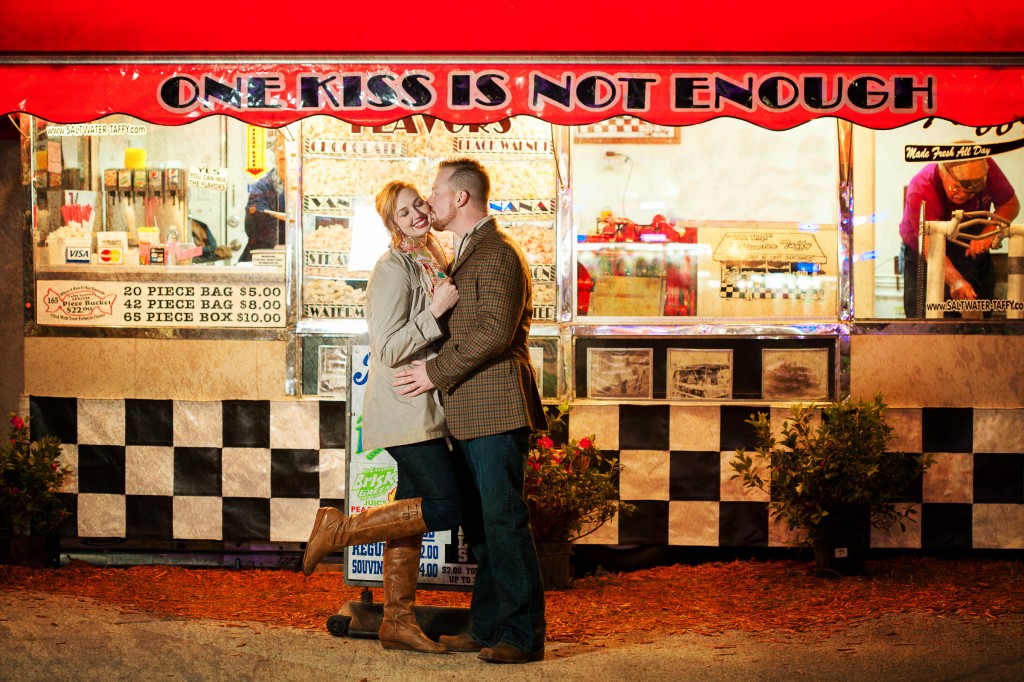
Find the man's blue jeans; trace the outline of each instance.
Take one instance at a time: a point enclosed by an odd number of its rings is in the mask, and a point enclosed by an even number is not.
[[[504,642],[520,650],[532,653],[543,647],[545,635],[544,600],[543,584],[530,524],[528,507],[523,497],[525,463],[529,448],[529,428],[521,429],[459,442],[479,497],[467,496],[463,530],[478,562],[470,607],[472,623],[470,634],[478,643],[489,647]]]
[[[435,439],[429,441],[386,448],[398,465],[398,479],[396,499],[422,498],[422,509],[424,522],[431,531],[455,530],[462,521],[463,507],[462,481],[467,477],[459,471],[466,468],[457,447],[450,452],[445,439]]]

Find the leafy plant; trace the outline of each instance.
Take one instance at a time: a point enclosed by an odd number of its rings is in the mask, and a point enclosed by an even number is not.
[[[548,429],[532,433],[531,446],[526,466],[525,497],[529,507],[534,537],[537,542],[567,542],[589,535],[620,512],[632,512],[636,507],[619,501],[616,484],[623,465],[616,459],[607,457],[596,447],[593,436],[571,441],[557,447],[551,433],[564,427],[564,418],[568,411],[568,405],[563,403],[556,408],[547,410]]]
[[[747,421],[756,429],[757,445],[752,455],[739,449],[730,464],[745,486],[769,493],[771,515],[786,524],[790,530],[801,528],[807,530],[811,541],[819,530],[867,522],[879,528],[887,528],[898,522],[902,529],[914,513],[914,506],[897,507],[906,500],[906,489],[933,463],[930,455],[911,456],[886,451],[894,431],[885,418],[885,405],[879,393],[870,401],[849,398],[821,407],[821,421],[814,422],[815,409],[801,404],[791,408],[792,419],[783,422],[780,441],[773,435],[768,415],[761,413]]]
[[[0,447],[0,527],[7,527],[20,534],[45,533],[56,527],[67,514],[56,494],[70,472],[70,468],[58,461],[61,454],[61,441],[52,435],[32,442],[28,422],[21,417],[12,414],[10,436]]]

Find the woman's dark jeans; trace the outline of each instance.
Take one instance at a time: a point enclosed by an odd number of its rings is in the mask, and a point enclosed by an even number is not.
[[[453,441],[454,451],[450,451],[445,439],[436,439],[413,444],[388,447],[387,451],[398,463],[398,479],[396,499],[422,498],[422,509],[424,522],[431,531],[440,531],[456,529],[462,521],[463,507],[463,496],[460,490],[458,469],[465,466],[457,446]]]

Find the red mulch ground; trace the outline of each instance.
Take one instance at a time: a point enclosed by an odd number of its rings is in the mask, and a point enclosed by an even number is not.
[[[1008,614],[1024,614],[1024,565],[1015,561],[947,560],[932,558],[898,558],[868,563],[868,576],[828,580],[814,576],[807,561],[742,561],[670,566],[622,574],[608,574],[576,580],[570,590],[546,593],[549,641],[584,643],[632,633],[650,636],[686,633],[713,635],[729,630],[783,635],[802,631],[827,635],[880,615],[916,612],[995,621]],[[109,568],[74,562],[55,570],[0,565],[0,591],[32,590],[88,598],[126,609],[176,617],[219,620],[228,623],[254,622],[319,630],[343,602],[358,599],[361,588],[345,586],[341,572],[317,573],[306,579],[298,571],[199,569],[164,566]],[[419,604],[468,607],[469,593],[420,590]]]

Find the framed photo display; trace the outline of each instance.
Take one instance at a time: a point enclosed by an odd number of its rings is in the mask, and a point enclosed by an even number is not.
[[[345,397],[347,384],[347,348],[339,345],[321,345],[318,349],[318,394],[322,396],[339,397]]]
[[[733,378],[733,351],[729,349],[691,349],[669,348],[667,352],[666,371],[666,398],[671,399],[731,399]]]
[[[621,399],[625,398],[648,399],[653,398],[653,348],[588,348],[587,353],[587,397],[597,399]]]
[[[827,400],[829,383],[828,366],[828,349],[762,349],[762,398],[766,400]]]

